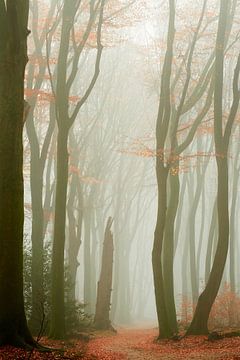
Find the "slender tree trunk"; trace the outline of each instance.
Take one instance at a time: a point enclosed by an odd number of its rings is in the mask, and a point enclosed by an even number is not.
[[[206,288],[200,296],[193,319],[187,334],[208,334],[208,328],[207,324],[210,312],[214,301],[217,295],[220,286],[225,264],[228,250],[229,221],[228,214],[228,173],[227,158],[217,159],[218,173],[218,200],[217,200],[219,228],[218,243],[212,268]]]
[[[164,235],[163,250],[163,268],[164,286],[166,302],[166,307],[168,316],[169,324],[173,332],[176,333],[178,332],[177,325],[176,310],[174,296],[174,276],[173,272],[174,258],[174,232],[176,215],[178,206],[179,196],[179,174],[169,174],[169,189],[170,195],[169,202],[166,215],[166,222]]]
[[[92,314],[92,307],[91,288],[91,270],[92,272],[91,265],[91,231],[90,226],[91,224],[90,211],[86,211],[84,215],[84,298],[85,310],[87,314]]]
[[[180,190],[178,191],[180,192],[179,197],[179,207],[176,215],[175,226],[174,246],[174,258],[175,256],[178,244],[180,237],[181,218],[182,215],[181,210],[186,189],[187,181],[187,176],[189,176],[185,173],[183,176],[183,178]]]
[[[214,201],[214,207],[213,205],[211,220],[210,227],[207,244],[207,249],[205,265],[205,285],[207,284],[209,277],[209,276],[211,269],[212,259],[214,258],[215,254],[213,249],[214,245],[214,239],[216,235],[217,229],[216,231],[217,217],[217,200]]]
[[[187,334],[206,334],[208,331],[207,323],[211,308],[217,295],[221,282],[227,257],[229,241],[229,227],[228,194],[228,152],[229,144],[232,128],[238,109],[240,97],[239,84],[240,62],[240,54],[238,57],[236,66],[234,71],[233,84],[233,101],[225,127],[223,125],[223,90],[224,56],[224,47],[226,39],[227,20],[229,15],[230,3],[224,0],[220,0],[220,11],[215,51],[216,53],[215,63],[214,104],[214,134],[216,157],[218,179],[217,200],[218,222],[218,242],[215,256],[212,268],[206,288],[200,296],[194,316]]]
[[[181,271],[182,279],[182,312],[185,322],[186,322],[188,315],[188,301],[190,301],[190,288],[188,294],[188,287],[189,285],[188,280],[190,280],[188,276],[188,275],[190,271],[190,258],[189,260],[190,252],[190,247],[189,245],[191,240],[189,232],[187,228],[186,230],[183,247],[182,266],[182,273]],[[186,178],[186,183],[188,190],[189,203],[191,207],[191,205],[193,201],[193,190],[191,184],[192,182],[190,176],[193,176],[190,174],[188,174],[188,178]]]
[[[205,187],[203,187],[202,198],[201,211],[201,224],[199,236],[199,240],[197,252],[197,261],[196,265],[197,269],[198,289],[201,285],[200,278],[201,275],[200,272],[201,268],[200,265],[201,253],[203,246],[204,235],[205,223],[205,216],[206,212],[205,199]]]
[[[102,329],[102,330],[111,328],[110,318],[109,317],[111,301],[112,283],[113,259],[113,236],[111,232],[112,219],[109,217],[107,224],[105,232],[103,249],[102,258],[102,264],[100,278],[98,284],[96,308],[94,320],[94,326],[98,329]]]
[[[58,339],[64,338],[65,334],[64,286],[64,259],[65,237],[66,209],[67,184],[68,180],[68,152],[67,148],[68,138],[68,131],[64,128],[60,127],[58,132],[57,151],[57,180],[56,189],[55,212],[54,235],[53,241],[52,264],[52,289],[51,320],[50,337]]]
[[[166,338],[170,337],[173,333],[173,329],[170,328],[167,313],[166,300],[164,294],[164,284],[162,266],[162,251],[164,234],[165,222],[166,218],[167,198],[167,185],[168,169],[164,168],[164,164],[158,161],[157,173],[158,185],[158,207],[157,222],[154,235],[154,243],[153,247],[152,256],[153,275],[154,281],[155,295],[157,307],[157,313],[160,331],[159,336],[161,338]]]
[[[120,279],[119,271],[120,263],[119,256],[120,258],[119,243],[119,237],[117,236],[117,232],[115,231],[116,227],[114,228],[115,244],[115,259],[114,263],[113,280],[113,285],[112,300],[112,304],[110,314],[111,319],[114,321],[116,321],[117,317],[117,313],[119,302],[119,277]],[[117,218],[116,216],[115,219]],[[114,223],[116,222],[115,220]]]
[[[75,292],[76,286],[76,280],[77,272],[79,264],[78,259],[78,255],[81,243],[82,223],[82,209],[79,207],[82,206],[82,198],[83,197],[79,198],[78,191],[79,182],[78,175],[74,174],[72,179],[68,202],[67,209],[69,228],[69,238],[68,257],[69,273],[71,284],[70,294],[70,299],[75,302],[76,296]],[[78,199],[78,211],[76,215],[74,212],[74,201],[76,201],[76,196]]]
[[[236,291],[236,285],[235,266],[236,263],[235,258],[236,254],[235,243],[236,239],[235,222],[235,217],[237,205],[237,199],[236,192],[239,181],[239,168],[238,171],[234,168],[233,173],[232,197],[232,198],[230,214],[230,244],[230,260],[229,258],[230,266],[230,284],[231,290],[234,294]]]
[[[195,220],[197,209],[199,202],[202,189],[202,185],[198,174],[198,182],[196,192],[194,196],[193,202],[190,209],[189,224],[190,244],[189,242],[190,250],[190,267],[192,294],[192,301],[194,307],[196,305],[199,293],[199,287],[197,275],[196,256],[196,241],[195,224]]]
[[[91,313],[94,313],[96,300],[97,294],[97,286],[96,267],[96,263],[97,257],[96,259],[97,245],[97,240],[96,242],[97,236],[96,232],[95,219],[95,212],[93,212],[93,214],[91,218],[90,230],[91,234],[91,257],[90,261],[91,265],[91,280],[90,285],[91,285],[90,289],[91,297]]]
[[[43,181],[41,167],[38,161],[35,162],[34,156],[31,161],[31,183],[32,205],[32,267],[31,271],[32,293],[32,308],[31,317],[29,323],[30,328],[34,335],[38,334],[41,327],[42,318],[43,316],[42,311],[42,307],[44,303],[43,278],[43,225],[44,221],[43,217],[42,196]]]

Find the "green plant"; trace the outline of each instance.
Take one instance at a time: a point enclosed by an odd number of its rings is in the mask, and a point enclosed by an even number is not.
[[[71,298],[72,289],[75,285],[73,281],[71,281],[68,268],[65,264],[65,310],[66,330],[66,334],[69,336],[75,335],[79,331],[89,326],[92,322],[92,316],[85,313],[85,305]],[[44,298],[39,300],[39,310],[44,316],[44,322],[41,326],[44,330],[44,334],[48,334],[48,326],[50,322],[51,300],[51,243],[46,243],[44,247],[44,264],[43,268],[44,286]],[[32,258],[31,251],[31,243],[25,234],[24,245],[24,270],[23,274],[24,284],[24,292],[25,310],[28,321],[30,319],[32,308],[32,294],[31,271]]]

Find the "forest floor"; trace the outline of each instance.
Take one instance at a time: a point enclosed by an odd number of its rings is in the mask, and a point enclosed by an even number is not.
[[[118,329],[118,333],[100,332],[91,333],[81,339],[63,342],[51,341],[43,338],[41,344],[57,348],[63,348],[65,351],[56,351],[48,353],[40,353],[34,350],[32,353],[10,347],[0,348],[0,360],[57,360],[61,359],[84,360],[156,360],[154,359],[169,360],[181,359],[190,360],[212,360],[216,359],[221,360],[240,360],[240,337],[226,338],[220,340],[210,341],[205,336],[197,336],[184,338],[180,341],[164,340],[156,343],[157,329]]]

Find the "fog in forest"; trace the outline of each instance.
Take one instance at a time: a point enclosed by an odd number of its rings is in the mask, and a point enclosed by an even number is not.
[[[112,1],[106,3],[103,15],[106,19],[101,28],[101,41],[103,49],[99,66],[100,72],[88,98],[76,115],[68,137],[69,166],[67,184],[66,215],[65,270],[75,277],[75,298],[85,305],[84,311],[91,315],[95,312],[97,285],[99,279],[105,227],[109,217],[113,218],[111,229],[114,243],[113,268],[113,280],[111,300],[111,319],[113,324],[119,325],[140,324],[146,322],[157,325],[151,258],[156,223],[158,194],[155,168],[156,158],[156,137],[155,133],[167,37],[169,10],[168,2],[143,2],[139,0],[133,3]],[[45,2],[33,2],[30,13],[29,62],[26,79],[26,99],[31,106],[24,136],[25,212],[25,249],[30,252],[33,208],[30,183],[42,176],[43,240],[46,251],[51,252],[54,227],[54,209],[57,166],[57,132],[56,117],[61,117],[60,110],[69,116],[75,111],[93,78],[96,64],[98,19],[94,22],[80,55],[76,52],[89,26],[89,8],[77,9],[73,24],[66,18],[70,33],[67,55],[62,65],[60,56],[65,57],[62,30],[63,3],[54,1]],[[217,193],[217,174],[213,136],[213,105],[211,104],[196,128],[192,140],[175,161],[170,159],[172,129],[175,125],[170,123],[163,150],[170,167],[167,187],[169,213],[177,207],[176,214],[167,214],[174,230],[174,289],[178,320],[191,316],[191,304],[196,304],[200,292],[206,284],[213,260],[218,236],[215,201]],[[207,3],[202,20],[203,1],[191,5],[183,2],[176,3],[175,38],[173,47],[172,70],[170,83],[171,121],[179,107],[189,66],[190,78],[183,106],[177,126],[177,141],[182,144],[187,137],[209,94],[210,75],[213,70],[213,54],[217,28],[218,3],[212,1]],[[238,244],[237,240],[239,199],[238,195],[239,159],[239,129],[237,115],[232,132],[228,159],[229,163],[230,247],[221,286],[230,287],[231,291],[238,291]],[[223,111],[227,118],[232,101],[232,88],[233,74],[239,48],[238,30],[239,8],[237,3],[237,10],[228,21],[232,33],[228,35],[224,65],[223,102]],[[68,89],[56,88],[64,71],[71,82]],[[171,199],[172,181],[179,181],[179,200]],[[32,184],[32,190],[40,193],[39,185]],[[56,105],[58,91],[63,103]],[[28,167],[35,157],[39,163]],[[182,313],[183,301],[186,308],[187,315]],[[30,172],[42,171],[38,176]],[[39,226],[37,215],[34,226]],[[69,13],[74,10],[69,4]],[[190,53],[195,41],[192,57]]]
[[[239,236],[240,196],[240,121],[239,110],[240,88],[240,0],[197,0],[193,2],[182,0],[90,0],[31,0],[29,9],[28,62],[26,66],[24,85],[23,171],[24,175],[24,212],[23,273],[25,310],[29,328],[36,335],[44,315],[44,331],[56,340],[91,325],[100,329],[141,327],[159,327],[159,338],[169,338],[185,330],[190,334],[204,334],[215,329],[240,328]]]

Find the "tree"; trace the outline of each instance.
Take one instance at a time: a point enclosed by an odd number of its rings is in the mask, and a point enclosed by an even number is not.
[[[97,1],[92,0],[89,5],[90,14],[87,26],[79,44],[76,43],[74,27],[75,20],[78,9],[81,4],[79,1],[75,0],[70,2],[64,2],[63,9],[60,45],[58,59],[57,82],[55,95],[56,97],[56,106],[58,133],[57,142],[57,170],[56,189],[55,212],[54,231],[52,261],[52,294],[51,323],[50,336],[53,338],[63,338],[65,334],[64,297],[64,260],[65,238],[66,210],[67,189],[68,175],[68,138],[69,132],[80,110],[87,100],[97,80],[100,71],[99,67],[103,48],[101,42],[101,32],[103,21],[103,12],[105,4],[105,0]],[[97,30],[97,53],[94,74],[85,92],[81,98],[77,103],[71,114],[69,111],[69,97],[78,69],[79,60],[96,19],[98,13],[99,15]],[[74,56],[71,65],[70,75],[68,72],[68,64],[71,39],[72,40]]]
[[[27,38],[29,31],[27,27],[29,6],[28,0],[8,1],[0,0],[0,125],[1,129],[0,136],[0,230],[0,242],[1,246],[0,259],[0,344],[11,344],[25,346],[35,344],[28,329],[24,312],[23,289],[23,228],[24,216],[23,193],[23,155],[22,134],[24,122],[24,72],[28,60],[27,53]]]
[[[220,5],[220,10],[218,28],[215,51],[214,90],[214,135],[216,159],[218,179],[217,198],[218,230],[218,242],[213,264],[206,287],[199,298],[194,316],[191,324],[188,330],[187,334],[208,334],[208,328],[207,324],[211,308],[217,295],[221,283],[229,246],[229,234],[228,185],[228,151],[232,128],[238,109],[240,97],[239,83],[240,63],[240,55],[239,53],[234,73],[233,82],[233,98],[232,103],[225,127],[223,120],[223,91],[224,55],[227,27],[227,20],[230,13],[231,6],[231,2],[221,0]]]
[[[173,268],[174,252],[174,228],[179,199],[179,168],[180,156],[192,142],[197,129],[202,120],[208,112],[212,102],[213,83],[210,81],[212,70],[212,57],[211,54],[207,62],[203,67],[200,77],[189,96],[188,95],[191,82],[192,66],[193,59],[197,42],[200,36],[200,30],[202,26],[206,8],[207,0],[203,1],[203,5],[199,19],[190,44],[186,54],[186,71],[180,67],[180,73],[184,70],[184,78],[178,102],[174,102],[174,87],[180,76],[178,72],[172,82],[172,71],[174,55],[173,51],[175,34],[175,0],[169,0],[169,22],[168,29],[167,48],[162,69],[161,82],[160,97],[156,128],[156,170],[158,190],[158,206],[157,221],[154,236],[154,242],[152,254],[152,261],[157,312],[160,332],[159,337],[163,338],[167,338],[177,332],[177,324],[174,294]],[[180,120],[182,116],[187,116],[187,114],[194,118],[189,130],[183,141],[179,145],[178,133]],[[193,109],[198,109],[197,115],[193,114]]]
[[[97,296],[96,308],[94,320],[94,326],[98,329],[110,329],[111,325],[109,317],[111,302],[112,283],[113,261],[113,249],[114,251],[113,242],[113,236],[111,230],[112,223],[113,219],[109,216],[106,227],[104,237],[103,249],[102,258],[102,262],[100,278],[98,283]]]
[[[25,92],[27,100],[30,105],[30,110],[26,126],[27,133],[30,145],[31,156],[30,165],[31,206],[32,214],[32,232],[31,236],[32,246],[32,265],[31,269],[32,289],[32,308],[31,317],[29,321],[30,328],[33,334],[37,334],[41,325],[42,317],[42,309],[40,305],[44,303],[43,276],[44,258],[43,260],[44,237],[44,221],[43,198],[43,183],[44,171],[47,159],[48,152],[55,124],[54,104],[50,103],[50,119],[42,147],[38,135],[37,128],[38,124],[34,115],[34,110],[36,109],[38,101],[38,96],[41,92],[40,88],[47,84],[45,80],[47,67],[47,62],[44,58],[43,52],[43,48],[45,44],[47,30],[55,11],[56,6],[56,2],[52,1],[42,30],[37,29],[40,23],[36,22],[38,12],[39,14],[38,1],[32,3],[31,9],[32,15],[32,28],[34,47],[27,70],[27,80]],[[48,36],[48,44],[51,41]],[[60,21],[57,18],[56,22]]]

